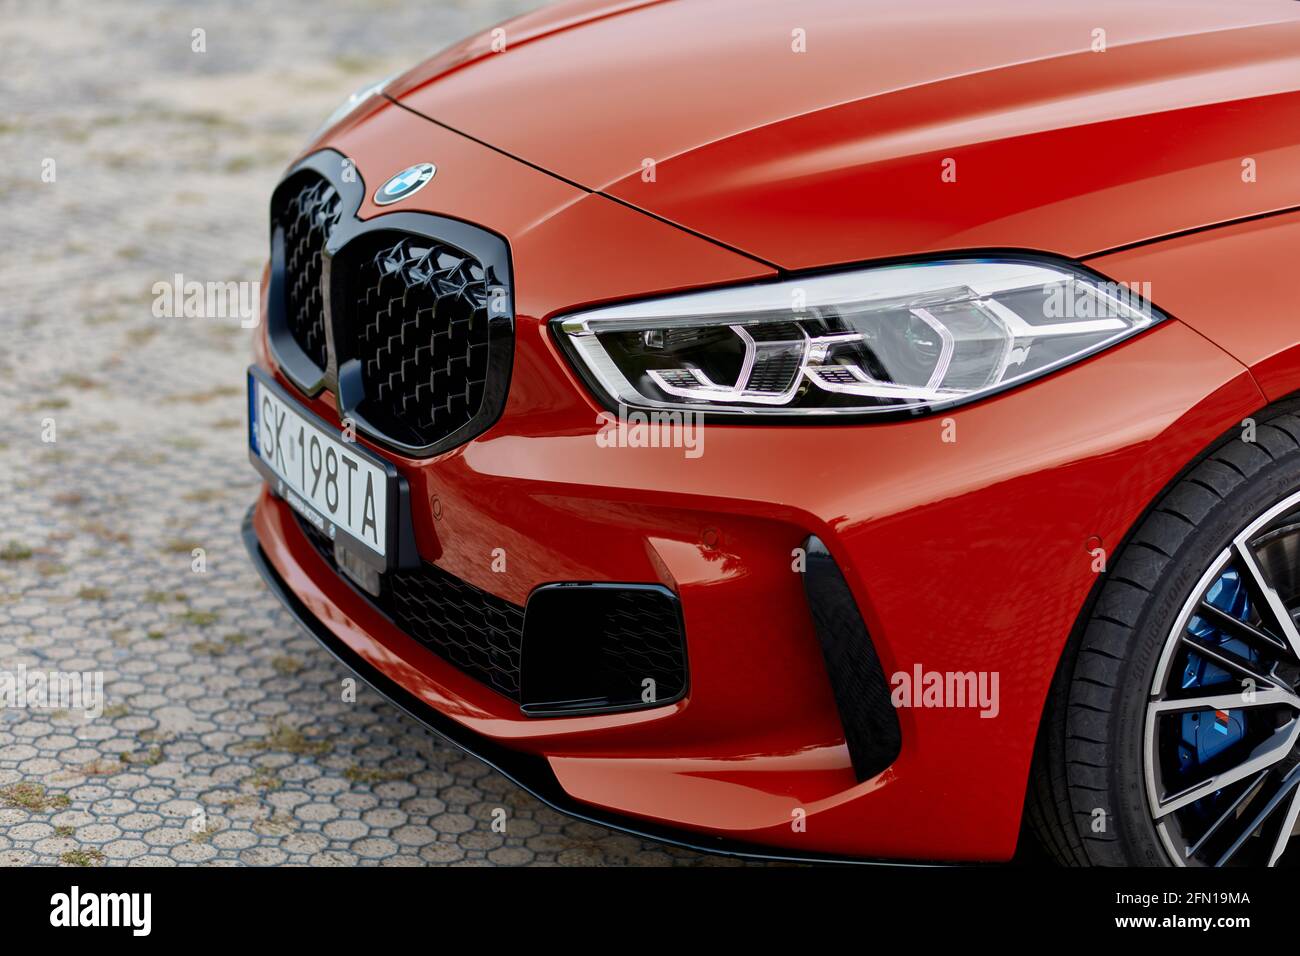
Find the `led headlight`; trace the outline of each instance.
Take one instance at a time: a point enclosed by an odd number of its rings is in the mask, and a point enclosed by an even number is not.
[[[641,408],[672,408],[745,415],[809,416],[929,410],[976,398],[1090,355],[1163,318],[1141,296],[1071,264],[1041,258],[953,259],[881,267],[687,294],[597,309],[556,319],[557,336],[587,381],[612,403]]]

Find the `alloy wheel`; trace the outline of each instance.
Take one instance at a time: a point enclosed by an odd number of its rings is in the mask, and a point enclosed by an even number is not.
[[[1146,711],[1144,761],[1148,804],[1159,837],[1174,864],[1203,866],[1284,865],[1300,861],[1300,849],[1287,854],[1300,812],[1300,497],[1299,492],[1274,505],[1243,528],[1203,574],[1182,609],[1159,657]]]

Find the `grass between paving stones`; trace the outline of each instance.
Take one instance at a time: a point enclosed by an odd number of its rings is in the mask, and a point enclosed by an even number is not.
[[[33,555],[33,549],[17,541],[10,541],[0,549],[0,560],[13,562],[30,559]]]
[[[407,775],[400,772],[384,770],[375,768],[364,768],[357,766],[351,766],[344,771],[345,778],[353,782],[368,785],[402,779]]]
[[[95,849],[83,849],[79,848],[62,853],[60,857],[61,862],[68,866],[85,867],[102,865],[106,858],[102,851]]]
[[[61,794],[50,795],[43,785],[27,782],[21,782],[0,788],[0,806],[23,809],[33,812],[48,812],[55,809],[65,809],[72,802],[68,796]]]
[[[272,721],[266,736],[260,740],[236,744],[235,749],[243,751],[247,750],[283,752],[301,756],[320,757],[333,750],[330,741],[310,739],[298,728]]]

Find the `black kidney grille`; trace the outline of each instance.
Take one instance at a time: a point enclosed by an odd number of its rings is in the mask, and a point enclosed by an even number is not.
[[[358,262],[354,355],[361,362],[365,396],[361,410],[367,419],[390,436],[413,445],[429,445],[471,422],[483,403],[488,371],[488,295],[485,269],[477,259],[449,245],[421,237],[381,235],[378,251]]]
[[[304,174],[301,188],[290,194],[277,215],[277,224],[283,229],[284,257],[286,281],[285,302],[286,322],[292,338],[322,371],[327,365],[327,351],[321,281],[323,251],[330,233],[340,220],[342,208],[340,194],[327,180],[314,174]]]
[[[386,574],[379,599],[363,594],[397,626],[445,660],[514,701],[520,700],[520,670],[524,609],[477,588],[426,562],[420,568]],[[294,515],[309,541],[337,572],[332,540],[298,515]]]

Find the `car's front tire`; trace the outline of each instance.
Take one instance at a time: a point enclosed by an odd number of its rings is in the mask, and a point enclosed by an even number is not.
[[[1061,662],[1044,715],[1026,804],[1027,822],[1049,854],[1067,865],[1266,865],[1281,857],[1300,811],[1300,636],[1295,616],[1300,600],[1300,419],[1293,406],[1270,409],[1209,451],[1149,511],[1109,567],[1094,603]]]

